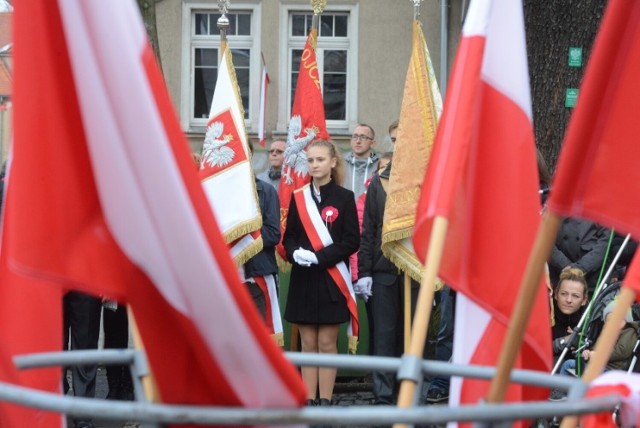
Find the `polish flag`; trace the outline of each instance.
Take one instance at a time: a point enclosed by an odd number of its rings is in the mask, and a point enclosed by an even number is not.
[[[556,171],[548,206],[551,211],[568,216],[585,217],[625,233],[631,233],[635,239],[640,239],[640,215],[635,198],[640,192],[640,145],[637,140],[640,133],[637,104],[640,93],[640,1],[611,0],[607,6],[581,86],[579,101],[571,118]]]
[[[424,260],[434,217],[445,217],[449,223],[439,276],[459,292],[453,358],[455,362],[496,366],[524,270],[539,222],[538,186],[522,7],[520,0],[474,0],[470,4],[431,158],[427,170],[417,213],[414,244],[417,254]],[[544,284],[541,283],[516,367],[550,371],[551,356],[550,323]],[[453,378],[450,405],[465,403],[475,404],[486,396],[490,382]],[[514,401],[530,398],[541,398],[544,391],[512,385],[507,392],[507,400]]]
[[[287,141],[285,149],[283,169],[278,191],[281,210],[280,224],[283,237],[286,227],[286,223],[291,197],[294,191],[310,182],[310,175],[308,174],[306,148],[310,143],[318,139],[331,139],[326,129],[325,112],[316,57],[317,29],[312,28],[308,36],[301,58],[299,71],[295,94],[288,131]],[[281,243],[276,247],[281,259],[286,260],[286,255],[283,247]]]
[[[77,0],[23,0],[15,9],[15,107],[14,148],[6,204],[2,253],[12,274],[32,283],[53,282],[62,288],[112,296],[131,304],[163,403],[289,408],[300,406],[306,395],[300,376],[269,337],[240,279],[210,209],[150,46],[135,1],[121,1],[105,4]],[[35,314],[61,305],[61,301],[49,301],[44,307],[39,301],[28,310]],[[26,308],[2,301],[5,312],[18,315]],[[39,341],[40,332],[24,329],[25,340]],[[12,354],[2,353],[3,365]]]
[[[603,412],[586,415],[582,417],[580,426],[583,428],[606,428],[629,427],[636,427],[640,425],[640,374],[620,371],[609,371],[602,374],[590,383],[586,396],[590,398],[614,394],[616,394],[623,398],[615,421],[612,415],[612,411]]]

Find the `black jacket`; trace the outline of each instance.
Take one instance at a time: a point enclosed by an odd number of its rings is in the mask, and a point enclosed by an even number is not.
[[[244,265],[245,277],[250,278],[256,276],[263,276],[278,273],[278,268],[275,256],[275,247],[280,240],[281,234],[279,225],[280,213],[280,208],[278,194],[274,187],[256,177],[256,188],[263,222],[261,230],[261,234],[263,242],[263,250],[253,257]]]
[[[384,215],[384,210],[387,196],[382,184],[381,180],[388,180],[391,166],[390,165],[379,175],[374,175],[367,190],[367,194],[363,216],[363,223],[360,249],[358,257],[358,275],[360,278],[365,277],[386,276],[390,278],[399,276],[399,270],[392,262],[383,255],[381,248],[381,240]]]
[[[590,291],[594,289],[604,260],[609,234],[609,230],[589,221],[569,217],[563,220],[560,230],[557,235],[556,242],[549,260],[549,267],[551,283],[555,287],[562,269],[567,266],[580,268],[585,274]]]

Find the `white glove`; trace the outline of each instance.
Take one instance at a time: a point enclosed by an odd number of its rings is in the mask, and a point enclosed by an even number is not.
[[[300,257],[310,265],[311,264],[318,264],[318,260],[317,257],[314,252],[300,248],[297,250],[299,257]]]
[[[367,302],[369,297],[372,296],[372,277],[361,277],[357,282],[354,287],[354,292],[361,297]]]
[[[301,248],[299,248],[293,252],[293,256],[294,262],[302,266],[306,266],[307,267],[311,265],[311,264],[312,263],[303,257],[304,251],[308,251]]]

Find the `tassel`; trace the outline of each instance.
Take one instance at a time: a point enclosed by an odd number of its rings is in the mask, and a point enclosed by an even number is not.
[[[358,342],[358,337],[354,336],[348,336],[348,352],[351,354],[356,354],[357,350]]]

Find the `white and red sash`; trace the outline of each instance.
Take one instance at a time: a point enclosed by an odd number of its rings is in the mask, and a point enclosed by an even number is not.
[[[254,276],[253,279],[265,295],[266,305],[266,325],[278,345],[282,347],[284,345],[283,326],[281,318],[281,314],[276,286],[275,275],[267,275],[263,276]]]
[[[325,248],[333,243],[331,236],[325,224],[322,219],[313,199],[311,195],[310,185],[308,184],[294,191],[294,196],[299,213],[300,218],[304,228],[315,251]],[[347,332],[349,339],[348,351],[355,354],[357,347],[357,342],[359,331],[358,310],[354,291],[352,286],[350,273],[345,263],[343,261],[326,269],[345,298],[351,317]]]

